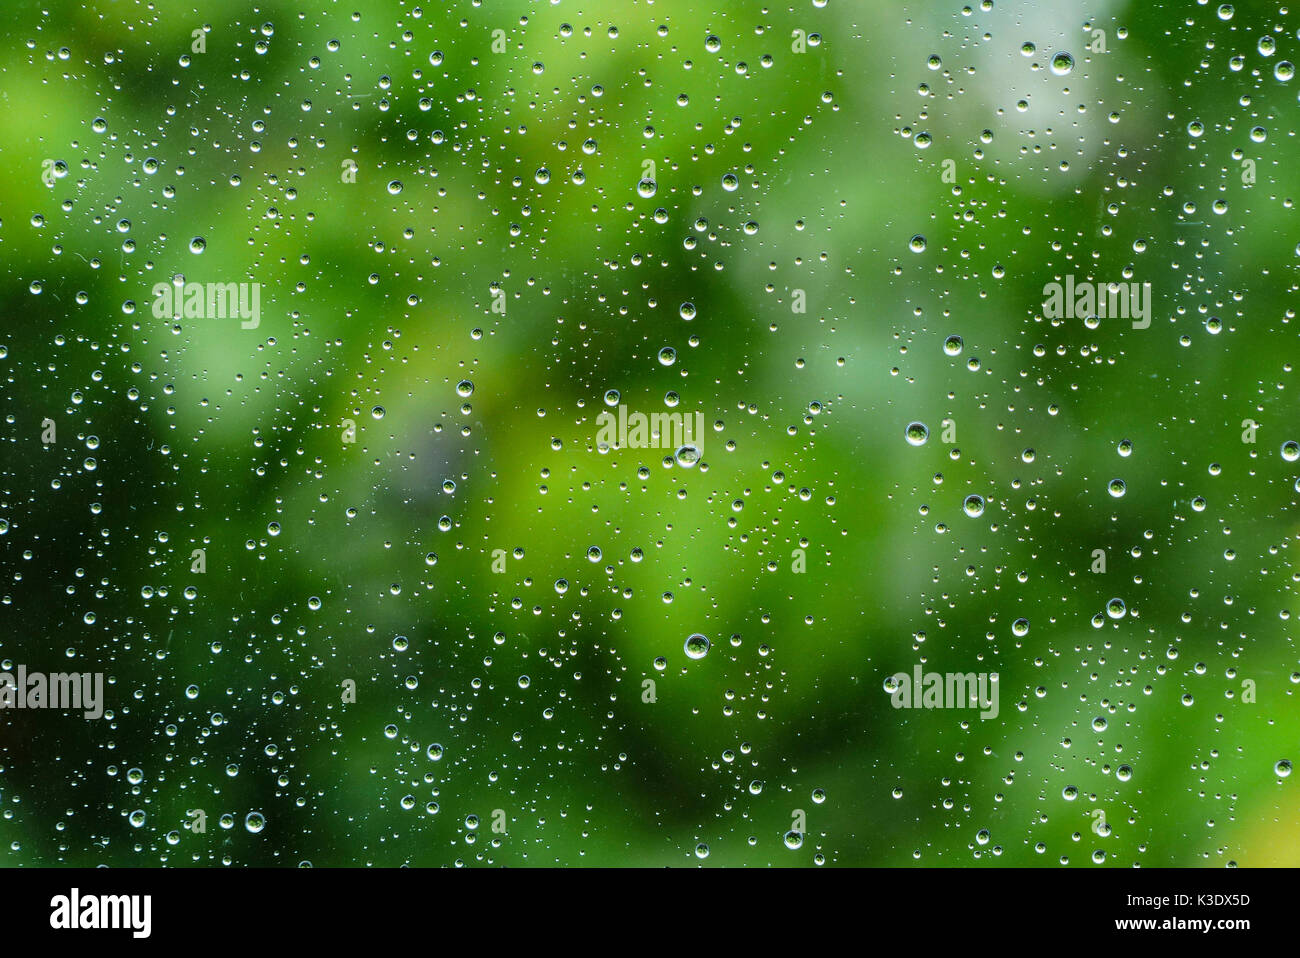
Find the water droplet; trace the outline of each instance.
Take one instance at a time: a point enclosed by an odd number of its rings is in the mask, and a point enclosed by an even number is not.
[[[691,635],[685,640],[684,647],[685,654],[690,658],[694,660],[702,659],[710,650],[711,644],[708,638],[702,634],[696,633]]]
[[[908,424],[905,431],[905,437],[907,442],[913,446],[920,446],[925,444],[929,437],[929,431],[926,425],[917,421]]]
[[[1055,54],[1051,61],[1050,68],[1052,73],[1059,76],[1068,75],[1073,69],[1075,64],[1072,55],[1063,51]]]

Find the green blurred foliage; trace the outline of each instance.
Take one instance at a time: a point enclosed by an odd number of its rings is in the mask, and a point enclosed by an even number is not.
[[[1107,4],[807,2],[778,7],[694,2],[211,5],[18,1],[0,45],[0,235],[8,329],[2,334],[4,663],[107,674],[109,717],[12,710],[0,714],[0,789],[7,864],[1018,865],[1248,865],[1296,862],[1297,804],[1274,764],[1295,754],[1297,661],[1291,634],[1296,467],[1278,454],[1294,425],[1296,90],[1274,67],[1296,57],[1296,25],[1273,4]],[[708,426],[701,465],[683,469],[665,449],[596,450],[597,417],[611,388],[632,411],[701,413]],[[884,681],[920,662],[930,671],[1000,673],[1000,715],[893,709]],[[1044,319],[1043,285],[1062,278],[1114,281],[1153,283],[1152,326]],[[151,288],[179,274],[192,283],[259,282],[261,321],[155,318]],[[713,643],[701,661],[683,655],[693,631]],[[903,441],[911,420],[930,425],[925,446]],[[1113,596],[1126,602],[1124,618],[1094,620]],[[803,811],[807,826],[797,849],[783,838]],[[1075,55],[1069,75],[1048,68],[1057,50]],[[210,816],[203,835],[184,828],[194,808]],[[962,514],[969,494],[987,500],[980,518]],[[637,192],[652,161],[655,195]]]

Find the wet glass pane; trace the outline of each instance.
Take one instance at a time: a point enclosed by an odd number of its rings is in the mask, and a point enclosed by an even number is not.
[[[2,857],[8,865],[1204,866],[1298,864],[1296,549],[1300,462],[1297,410],[1297,15],[1278,3],[871,2],[437,3],[17,3],[0,29],[0,264],[6,321],[0,333],[0,706]]]

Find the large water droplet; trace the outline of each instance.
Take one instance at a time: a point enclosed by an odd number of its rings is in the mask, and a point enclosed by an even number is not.
[[[1071,54],[1062,51],[1055,54],[1051,61],[1050,68],[1052,73],[1059,76],[1068,75],[1074,68],[1074,60]]]
[[[709,651],[711,644],[707,637],[702,634],[696,633],[691,635],[685,640],[684,647],[685,654],[690,658],[694,660],[702,659]]]

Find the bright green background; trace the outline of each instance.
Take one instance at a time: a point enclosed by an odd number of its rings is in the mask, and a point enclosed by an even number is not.
[[[4,301],[0,657],[38,671],[105,671],[111,718],[25,711],[0,714],[0,799],[6,864],[1013,865],[1263,865],[1297,861],[1297,785],[1273,767],[1297,752],[1294,541],[1297,466],[1278,453],[1296,425],[1296,81],[1273,72],[1297,54],[1297,15],[1252,2],[1221,20],[1215,4],[809,3],[392,4],[36,4],[9,6],[0,55],[0,236]],[[710,426],[700,467],[664,466],[664,449],[593,451],[606,389],[638,412],[701,411]],[[1044,320],[1042,286],[1059,278],[1120,282],[1127,270],[1155,291],[1152,327]],[[928,670],[1001,673],[1001,715],[893,710],[882,683],[921,660]],[[262,324],[153,318],[150,287],[180,271],[192,282],[261,282]],[[1125,619],[1091,624],[1112,596],[1127,603]],[[681,649],[696,630],[713,642],[700,662]],[[656,196],[637,195],[645,160],[655,162]],[[798,809],[808,820],[800,848],[784,846]],[[924,447],[903,442],[910,420],[931,426]],[[206,834],[183,829],[190,808],[209,814]],[[1068,76],[1047,68],[1058,50],[1075,55]],[[43,160],[67,164],[52,186],[42,183]],[[960,509],[970,493],[988,500],[977,520]],[[192,549],[206,549],[207,573],[190,573]],[[492,572],[493,549],[524,552]]]

